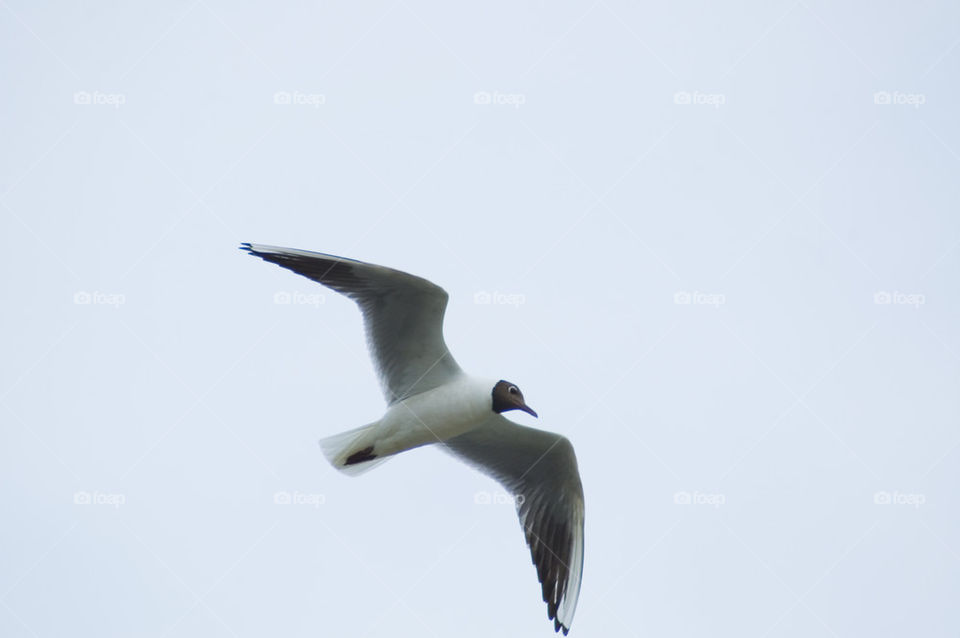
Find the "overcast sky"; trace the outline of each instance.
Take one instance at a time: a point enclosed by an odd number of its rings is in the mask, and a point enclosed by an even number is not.
[[[317,439],[376,420],[384,407],[352,302],[236,249],[242,240],[317,250],[393,266],[430,279],[450,292],[446,340],[464,370],[516,382],[541,419],[513,412],[512,419],[563,433],[576,445],[586,498],[585,570],[574,636],[957,636],[960,592],[960,289],[960,108],[960,4],[875,2],[454,3],[401,1],[242,4],[217,0],[154,3],[1,1],[0,202],[4,362],[0,369],[0,635],[12,637],[553,636],[514,509],[496,483],[435,449],[414,450],[357,479],[340,475],[322,458]]]

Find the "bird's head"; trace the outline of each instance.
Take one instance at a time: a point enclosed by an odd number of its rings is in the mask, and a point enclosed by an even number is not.
[[[519,409],[535,417],[538,417],[537,413],[525,403],[523,395],[519,388],[514,384],[504,380],[499,380],[492,389],[492,410],[496,413],[501,413],[512,410]]]

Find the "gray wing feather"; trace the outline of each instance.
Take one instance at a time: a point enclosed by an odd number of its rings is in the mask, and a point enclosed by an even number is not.
[[[387,403],[391,404],[444,384],[461,371],[444,343],[442,328],[448,296],[443,289],[425,279],[396,270],[359,261],[316,252],[254,244],[243,244],[241,248],[254,255],[304,276],[346,296],[356,302],[362,312],[368,343]]]
[[[548,608],[548,617],[554,621],[555,630],[568,634],[579,594],[583,566],[584,510],[583,492],[573,447],[569,440],[557,434],[522,426],[497,415],[468,433],[446,440],[443,448],[499,481],[516,499],[518,513]]]

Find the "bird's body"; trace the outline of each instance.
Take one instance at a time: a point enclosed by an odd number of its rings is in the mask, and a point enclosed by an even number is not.
[[[555,630],[567,633],[576,609],[582,573],[584,509],[582,488],[572,444],[561,435],[516,424],[502,416],[505,411],[522,410],[536,417],[517,386],[506,381],[475,377],[463,372],[446,347],[441,329],[448,296],[440,287],[424,279],[397,270],[322,253],[244,243],[243,250],[312,279],[354,300],[362,311],[368,341],[388,407],[379,421],[325,438],[319,443],[332,466],[348,474],[361,474],[404,450],[434,444],[496,479],[514,495],[518,513]]]
[[[372,447],[368,455],[379,459],[421,446],[441,442],[468,432],[482,425],[492,413],[492,396],[490,390],[497,381],[477,378],[461,373],[446,384],[406,398],[388,406],[381,420],[358,431],[359,436],[351,444],[338,449],[336,445],[329,447],[321,442],[330,461],[335,467],[342,468],[348,465],[345,461],[354,453]]]

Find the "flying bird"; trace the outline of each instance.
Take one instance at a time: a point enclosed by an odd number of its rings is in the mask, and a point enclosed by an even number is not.
[[[584,543],[584,500],[576,459],[570,440],[557,434],[516,424],[502,415],[516,409],[537,417],[516,384],[503,380],[478,378],[464,373],[445,346],[442,330],[448,295],[442,288],[425,279],[390,268],[311,251],[244,243],[240,249],[311,279],[355,301],[362,312],[368,344],[388,406],[381,420],[320,440],[322,451],[335,468],[350,475],[361,473],[404,451],[433,443],[497,480],[514,496],[518,514],[555,631],[568,633],[576,608],[581,583]]]

